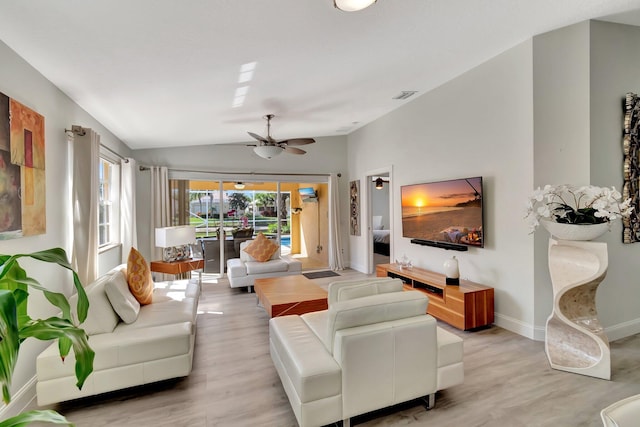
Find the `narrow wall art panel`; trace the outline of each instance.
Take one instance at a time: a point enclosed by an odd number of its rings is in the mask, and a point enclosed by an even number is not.
[[[36,112],[0,92],[0,240],[4,240],[46,233],[45,164],[44,117]]]
[[[623,151],[624,156],[623,169],[623,173],[624,181],[622,194],[624,199],[628,198],[632,198],[633,213],[627,218],[623,218],[623,243],[632,243],[640,241],[640,134],[640,101],[637,94],[633,93],[627,93],[624,106],[625,113],[624,118]]]
[[[359,180],[355,180],[350,182],[350,234],[358,236],[360,235],[360,202],[359,198],[360,194],[360,184]]]

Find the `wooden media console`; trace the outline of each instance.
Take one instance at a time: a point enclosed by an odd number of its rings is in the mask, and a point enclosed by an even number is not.
[[[406,289],[415,289],[423,292],[429,296],[427,313],[459,329],[468,330],[490,325],[494,322],[494,288],[478,284],[465,280],[460,280],[460,285],[446,285],[445,275],[414,267],[402,270],[398,264],[381,264],[376,266],[376,276],[381,277],[390,277],[402,279]]]

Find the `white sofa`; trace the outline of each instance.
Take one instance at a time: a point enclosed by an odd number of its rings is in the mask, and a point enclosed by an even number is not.
[[[352,417],[413,399],[427,397],[427,407],[431,408],[435,403],[435,392],[462,383],[464,378],[463,355],[463,343],[461,338],[436,326],[436,320],[426,312],[429,297],[418,291],[403,291],[401,280],[384,278],[365,281],[338,282],[330,284],[328,295],[329,310],[274,318],[270,320],[270,348],[271,356],[297,420],[300,426],[322,426],[342,420],[346,427]]]
[[[75,360],[72,351],[63,363],[59,357],[57,342],[52,344],[37,357],[37,401],[40,406],[173,378],[186,376],[191,373],[196,330],[197,308],[200,295],[200,283],[196,280],[182,280],[154,283],[153,303],[140,307],[137,317],[127,318],[131,323],[125,323],[114,310],[106,291],[109,282],[115,285],[126,287],[126,278],[122,271],[127,265],[120,265],[85,287],[90,305],[87,319],[81,326],[89,336],[89,344],[95,352],[94,369],[81,390],[77,389],[74,371]]]
[[[229,281],[231,287],[247,287],[249,292],[251,292],[256,278],[276,277],[290,275],[301,274],[302,268],[301,262],[288,255],[281,255],[280,248],[276,251],[268,261],[264,262],[258,261],[243,250],[254,240],[248,240],[240,243],[240,258],[234,258],[227,260],[227,274]]]

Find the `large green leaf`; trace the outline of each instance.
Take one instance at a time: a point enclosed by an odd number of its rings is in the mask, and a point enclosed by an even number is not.
[[[10,400],[9,388],[17,359],[20,345],[16,307],[16,302],[12,292],[5,290],[0,290],[0,382],[2,386],[3,401],[8,404]]]
[[[27,254],[17,254],[12,256],[0,255],[0,287],[8,281],[13,284],[27,285],[41,290],[50,302],[61,310],[63,314],[63,318],[71,320],[70,311],[68,302],[62,294],[54,293],[49,291],[43,287],[34,279],[27,277],[23,269],[18,265],[17,260],[23,257],[30,257],[44,262],[55,263],[71,271],[73,276],[74,285],[78,294],[77,309],[78,320],[81,324],[85,320],[88,312],[89,303],[85,291],[77,274],[73,269],[68,260],[66,252],[61,248],[54,248]]]
[[[63,359],[67,356],[72,348],[76,359],[75,370],[77,381],[77,386],[81,388],[92,371],[95,354],[88,344],[88,338],[85,332],[72,322],[70,304],[63,294],[49,291],[36,280],[27,276],[26,271],[19,266],[18,258],[28,257],[45,262],[55,263],[71,271],[78,297],[77,308],[78,320],[81,324],[86,318],[89,306],[88,298],[76,272],[72,268],[68,261],[66,253],[61,247],[27,254],[0,255],[0,378],[4,403],[10,402],[10,385],[21,342],[31,337],[43,340],[57,339],[60,354]],[[63,318],[55,317],[44,320],[32,320],[27,313],[28,289],[41,291],[50,303],[61,310]],[[24,425],[33,421],[44,421],[69,424],[63,417],[52,411],[37,411],[12,418],[12,424],[7,424],[10,420],[0,423],[0,427]]]
[[[74,353],[76,361],[75,366],[75,370],[78,388],[81,389],[84,383],[93,370],[93,363],[95,355],[94,351],[89,347],[87,336],[84,330],[73,326],[68,320],[54,317],[44,320],[32,320],[29,325],[20,330],[20,338],[24,339],[29,337],[33,337],[42,340],[63,339],[63,341],[68,340],[72,343]],[[65,353],[59,354],[63,360],[68,354],[68,346]]]
[[[55,424],[61,424],[69,426],[73,426],[73,424],[66,420],[67,419],[55,411],[49,410],[36,410],[23,413],[19,415],[0,422],[0,427],[20,427],[25,426],[33,422],[45,422]]]

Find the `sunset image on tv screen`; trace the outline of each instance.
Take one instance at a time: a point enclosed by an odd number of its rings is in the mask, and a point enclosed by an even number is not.
[[[482,177],[469,178],[402,186],[401,191],[403,236],[410,238],[475,246],[483,246],[482,182]]]

